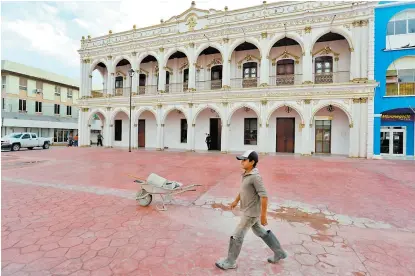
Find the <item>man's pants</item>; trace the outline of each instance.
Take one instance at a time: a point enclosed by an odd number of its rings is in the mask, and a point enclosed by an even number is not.
[[[263,227],[261,226],[260,221],[258,217],[253,217],[243,216],[242,215],[241,220],[233,234],[233,238],[237,240],[243,241],[246,234],[249,229],[252,228],[253,233],[257,236],[262,238],[263,237],[267,234],[267,230]]]
[[[101,146],[100,145],[102,146],[102,140],[100,139],[98,139],[97,144],[97,146]]]

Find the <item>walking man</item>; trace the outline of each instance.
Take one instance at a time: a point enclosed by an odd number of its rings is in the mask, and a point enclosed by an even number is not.
[[[206,138],[205,141],[207,145],[208,150],[212,149],[211,148],[211,137],[209,133],[208,133]]]
[[[240,201],[240,209],[243,214],[239,224],[230,239],[228,254],[227,258],[222,259],[216,262],[216,266],[224,270],[237,268],[236,261],[241,250],[244,238],[248,230],[251,228],[255,235],[261,238],[269,247],[273,251],[274,255],[268,259],[268,262],[275,263],[287,256],[276,237],[271,231],[261,227],[267,225],[267,211],[268,197],[262,179],[256,166],[259,160],[258,154],[254,151],[248,150],[243,155],[235,157],[241,161],[241,166],[244,171],[242,175],[242,181],[239,193],[234,202],[231,203],[231,209],[235,208]]]

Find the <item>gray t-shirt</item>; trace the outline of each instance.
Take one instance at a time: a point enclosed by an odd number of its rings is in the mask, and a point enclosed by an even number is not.
[[[262,179],[257,168],[254,168],[250,173],[242,175],[242,178],[240,190],[240,207],[245,216],[252,217],[259,217],[261,213],[261,204],[260,197],[267,197],[267,193],[264,186]]]

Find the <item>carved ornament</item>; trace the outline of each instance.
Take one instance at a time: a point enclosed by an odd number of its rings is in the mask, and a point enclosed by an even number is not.
[[[299,61],[300,57],[293,54],[285,50],[283,53],[276,57],[272,59],[272,64],[273,66],[276,65],[276,61],[280,59],[289,59],[290,57],[295,59],[295,63],[298,64],[299,64]]]

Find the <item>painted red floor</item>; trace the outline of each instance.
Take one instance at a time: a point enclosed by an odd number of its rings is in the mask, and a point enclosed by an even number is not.
[[[290,256],[274,266],[265,262],[270,253],[265,244],[251,233],[247,236],[237,271],[223,273],[214,266],[214,261],[226,253],[228,239],[238,221],[238,213],[229,212],[224,205],[237,195],[240,175],[239,164],[233,155],[210,153],[192,153],[137,151],[130,153],[124,150],[88,148],[53,148],[49,150],[2,152],[2,275],[228,275],[415,275],[415,263],[415,161],[360,160],[337,157],[261,156],[259,167],[270,196],[269,228],[275,232]],[[139,207],[134,201],[122,195],[133,195],[137,188],[128,174],[147,177],[150,172],[187,184],[195,183],[204,185],[197,191],[183,194],[177,204],[169,205],[167,212],[157,212],[154,201],[148,208]]]

